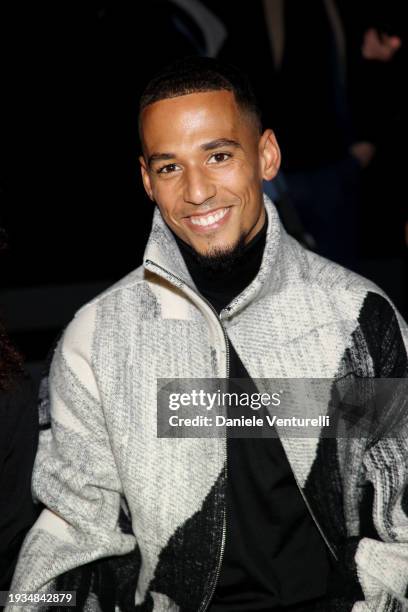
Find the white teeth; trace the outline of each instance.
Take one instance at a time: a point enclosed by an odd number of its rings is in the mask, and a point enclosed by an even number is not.
[[[194,216],[190,217],[192,223],[197,225],[204,226],[212,225],[224,217],[228,209],[226,208],[217,211],[215,214],[211,214],[207,216]]]

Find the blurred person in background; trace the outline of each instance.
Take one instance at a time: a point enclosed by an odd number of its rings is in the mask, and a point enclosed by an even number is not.
[[[401,311],[407,316],[408,312],[408,203],[406,183],[406,144],[408,137],[407,111],[408,103],[405,83],[407,70],[406,19],[403,13],[403,2],[365,2],[362,18],[364,25],[360,30],[364,33],[360,38],[364,69],[364,79],[363,84],[366,94],[365,112],[372,116],[371,123],[376,127],[376,155],[363,177],[362,186],[361,236],[361,251],[360,272],[371,278],[389,293]]]

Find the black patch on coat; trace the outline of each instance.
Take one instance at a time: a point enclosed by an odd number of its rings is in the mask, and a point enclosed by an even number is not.
[[[149,586],[149,591],[165,594],[179,606],[183,612],[197,611],[206,594],[210,593],[213,586],[214,575],[220,554],[223,524],[223,514],[225,506],[225,469],[223,469],[199,510],[182,525],[178,528],[160,554],[154,577]],[[138,606],[136,610],[145,610]]]

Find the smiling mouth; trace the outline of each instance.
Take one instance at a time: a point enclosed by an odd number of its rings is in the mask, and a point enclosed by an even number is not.
[[[194,225],[198,228],[208,228],[213,226],[217,226],[221,221],[227,214],[229,210],[229,207],[225,208],[222,208],[212,212],[206,214],[198,215],[193,215],[187,218],[190,224]]]

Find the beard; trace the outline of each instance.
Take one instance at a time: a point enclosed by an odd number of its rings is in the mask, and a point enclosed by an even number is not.
[[[239,239],[232,246],[224,248],[219,248],[215,247],[205,254],[199,253],[193,248],[191,248],[191,252],[199,266],[200,266],[204,273],[216,275],[224,273],[229,273],[236,265],[244,253],[245,245],[245,235],[241,235]]]

